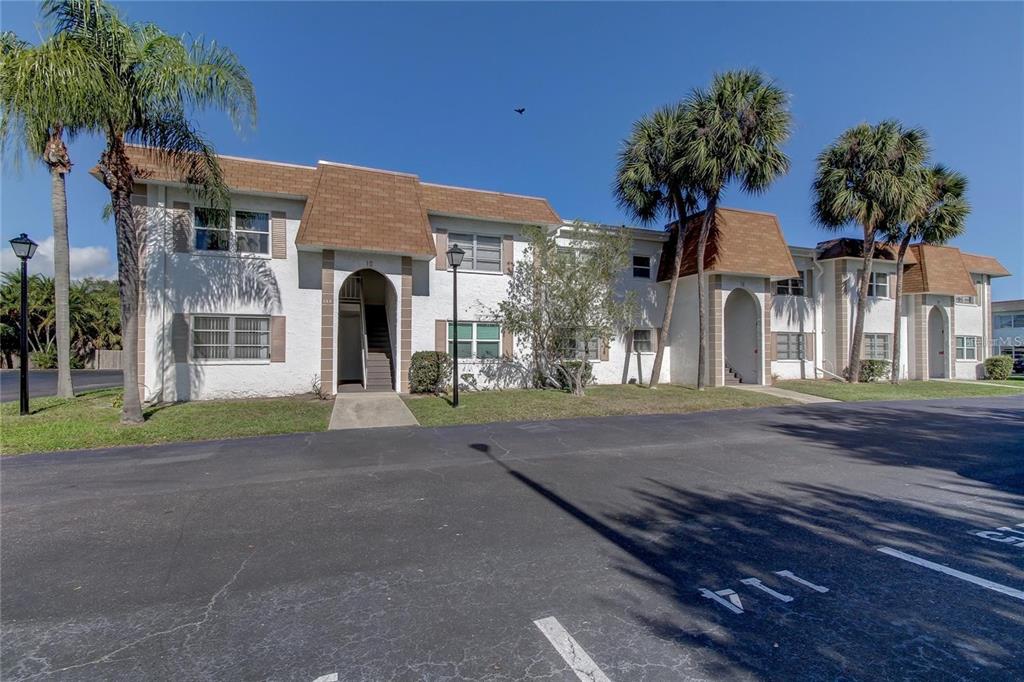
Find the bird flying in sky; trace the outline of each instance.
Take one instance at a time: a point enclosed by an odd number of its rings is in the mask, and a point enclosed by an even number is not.
[[[526,109],[524,108],[517,108],[513,110],[517,113],[517,114],[522,115],[525,113]]]

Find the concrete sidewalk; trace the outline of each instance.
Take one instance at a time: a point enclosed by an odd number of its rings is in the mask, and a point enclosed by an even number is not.
[[[745,385],[739,384],[730,387],[755,392],[762,393],[804,404],[842,402],[832,399],[793,391],[779,388],[772,386],[750,385]]]
[[[418,422],[398,394],[391,392],[353,392],[351,393],[341,393],[336,396],[329,425],[329,430],[370,428],[400,426],[418,426]]]

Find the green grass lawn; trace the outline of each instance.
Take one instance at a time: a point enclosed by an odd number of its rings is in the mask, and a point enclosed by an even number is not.
[[[146,420],[143,425],[129,426],[119,424],[120,409],[113,407],[114,400],[120,396],[121,388],[86,393],[73,399],[39,398],[31,400],[31,414],[24,417],[18,416],[18,402],[4,403],[0,409],[0,453],[6,454],[213,439],[326,430],[333,403],[305,396],[259,399],[187,402],[150,407],[144,411]]]
[[[1024,390],[1024,376],[1012,376],[1004,380],[983,380],[984,384],[1002,385],[1014,387]]]
[[[968,383],[959,383],[939,381],[907,381],[895,386],[887,382],[848,384],[826,380],[793,380],[776,382],[776,386],[780,388],[842,401],[897,400],[969,397],[989,397],[1005,395],[1019,395],[1020,391],[1009,387],[997,385],[993,382],[983,381]]]
[[[654,390],[635,385],[606,385],[587,388],[585,397],[575,397],[562,391],[525,389],[460,393],[460,408],[453,410],[447,398],[432,396],[409,396],[404,400],[421,425],[431,426],[509,421],[524,421],[597,416],[672,413],[792,404],[789,401],[758,393],[726,388],[708,389],[702,392],[683,386],[663,385]]]

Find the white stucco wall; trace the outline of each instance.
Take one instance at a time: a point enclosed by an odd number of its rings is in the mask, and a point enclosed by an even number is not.
[[[303,207],[302,201],[261,196],[233,195],[232,208],[286,212],[288,259],[208,253],[174,253],[170,217],[165,210],[176,201],[195,202],[195,198],[179,188],[148,185],[149,210],[146,264],[145,399],[165,401],[295,394],[310,391],[313,374],[319,371],[319,253],[316,259],[315,290],[301,286],[307,262],[299,260],[294,243]],[[172,313],[286,315],[286,362],[276,363],[265,360],[212,361],[175,363],[171,348]]]

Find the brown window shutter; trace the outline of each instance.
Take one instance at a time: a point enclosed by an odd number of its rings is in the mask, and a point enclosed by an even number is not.
[[[888,281],[888,297],[894,299],[896,294],[895,289],[895,273],[889,273],[887,281]]]
[[[187,315],[183,313],[174,313],[172,319],[172,352],[174,363],[183,363],[188,362],[189,348],[189,320]]]
[[[663,336],[663,327],[654,328],[655,344],[652,349],[655,353],[662,346],[660,345],[666,342]]]
[[[175,252],[182,253],[186,253],[192,251],[193,241],[192,218],[190,203],[174,201],[173,204],[173,216],[172,220],[173,238],[173,247]]]
[[[286,358],[286,316],[271,316],[270,353],[270,362],[285,362]]]
[[[514,239],[513,235],[504,235],[502,239],[502,246],[503,268],[505,273],[511,275],[513,271],[514,263]]]
[[[813,332],[806,332],[804,335],[804,356],[805,360],[815,361],[815,336]]]
[[[287,259],[287,231],[286,214],[282,211],[271,211],[271,256],[275,259]]]
[[[447,258],[446,254],[448,246],[447,241],[447,232],[444,230],[437,230],[435,234],[436,251],[435,270],[447,270]]]
[[[814,271],[812,269],[803,271],[804,278],[805,294],[806,297],[814,297]]]
[[[447,340],[448,324],[447,320],[436,319],[435,322],[435,351],[440,352],[447,352]]]
[[[765,336],[765,354],[768,360],[771,361],[775,360],[775,353],[776,341],[775,339],[777,332],[771,332]]]
[[[501,333],[502,356],[507,359],[512,359],[514,355],[514,342],[512,333],[503,327]]]
[[[609,359],[610,344],[608,341],[601,339],[603,340],[599,340],[600,348],[599,353],[599,357],[600,361],[608,361]]]

